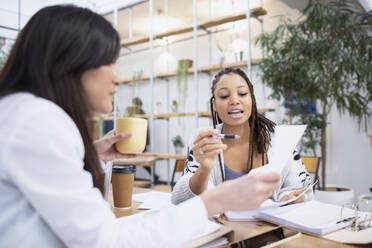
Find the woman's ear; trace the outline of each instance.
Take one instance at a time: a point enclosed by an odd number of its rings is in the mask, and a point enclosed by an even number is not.
[[[213,111],[216,112],[215,100],[213,97],[212,102]]]

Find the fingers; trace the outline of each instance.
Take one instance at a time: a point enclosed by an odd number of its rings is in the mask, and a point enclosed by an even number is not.
[[[109,138],[112,143],[114,143],[124,140],[128,139],[133,135],[130,133],[120,133],[114,136],[110,137]]]
[[[115,130],[113,129],[111,130],[107,133],[106,134],[105,136],[110,137],[115,135]]]
[[[200,133],[196,139],[195,138],[194,144],[196,144],[201,141],[201,140],[205,138],[214,135],[212,134],[216,134],[219,132],[215,129],[207,128],[209,129],[207,129],[203,132]]]
[[[279,173],[273,172],[269,172],[271,173],[260,173],[252,175],[248,175],[241,177],[244,181],[252,187],[254,187],[255,195],[260,196],[264,199],[266,199],[270,197],[274,194],[274,191],[280,187],[280,177]]]
[[[308,193],[312,192],[312,189],[310,188],[302,188],[304,189],[299,189],[294,191],[293,194],[296,196],[300,195],[300,194],[306,190],[306,193]]]
[[[226,149],[228,147],[224,144],[213,144],[211,145],[205,145],[200,149],[202,150],[204,154],[218,150],[222,150],[221,151]]]
[[[194,155],[203,155],[209,153],[215,153],[215,151],[219,150],[219,152],[220,152],[227,149],[227,145],[220,143],[222,142],[217,139],[211,138],[205,138],[198,143],[192,148]]]
[[[271,183],[280,183],[280,174],[276,172],[266,172],[262,173],[258,173],[253,175],[259,180],[260,180],[264,182]]]
[[[193,148],[194,153],[195,155],[195,152],[203,155],[212,152],[219,150],[222,151],[227,149],[227,146],[223,144],[219,143],[216,143],[212,144],[207,144],[202,146],[198,146]]]
[[[302,196],[300,197],[294,201],[292,202],[294,203],[298,203],[305,202],[305,196]]]
[[[117,157],[117,159],[124,158],[134,158],[140,156],[137,154],[125,154],[117,153],[116,159]]]
[[[288,200],[292,198],[291,195],[292,194],[287,194],[289,195],[284,195],[280,200],[280,202],[283,202]]]

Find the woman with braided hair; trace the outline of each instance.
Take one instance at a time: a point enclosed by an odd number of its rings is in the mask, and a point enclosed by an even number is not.
[[[249,173],[252,169],[263,166],[269,162],[268,151],[271,147],[271,134],[275,132],[275,123],[257,112],[256,100],[252,83],[241,69],[226,68],[218,73],[214,78],[211,89],[212,96],[210,101],[213,123],[213,128],[203,128],[196,131],[190,140],[184,174],[178,181],[172,193],[172,202],[177,204],[202,193],[208,189],[229,180],[235,179]],[[281,176],[281,188],[273,196],[273,201],[285,201],[297,196],[310,184],[310,176],[301,161],[299,154],[293,152],[293,158],[287,168]],[[239,135],[240,139],[218,139],[216,134],[230,134]],[[308,192],[294,202],[302,202],[313,197],[312,192]]]

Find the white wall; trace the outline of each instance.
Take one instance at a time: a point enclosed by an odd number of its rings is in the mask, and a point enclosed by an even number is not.
[[[354,188],[357,194],[368,193],[368,187],[372,187],[372,148],[366,134],[358,131],[358,123],[347,115],[341,116],[334,110],[330,113],[328,163],[328,182],[350,186]],[[277,15],[284,15],[295,20],[299,15],[299,10],[306,5],[306,1],[272,0],[265,0],[264,5],[269,14],[264,17],[264,28],[267,33],[274,30],[278,23]],[[278,122],[283,118],[283,109],[278,102],[267,99],[270,90],[262,86],[258,69],[255,65],[253,71],[253,80],[257,100],[259,108],[269,107],[277,110],[266,115],[271,119]],[[133,72],[142,69],[147,76],[149,74],[150,56],[148,51],[126,56],[121,56],[118,65],[121,76],[126,77],[131,77]],[[167,101],[167,81],[158,79],[154,80],[154,103],[160,101],[162,105],[162,112],[166,113],[170,112],[168,103],[177,98],[177,84],[175,78],[169,78],[169,97]],[[169,45],[168,68],[171,72],[176,69],[177,60],[183,58],[193,59],[193,40]],[[180,134],[186,142],[195,128],[195,122],[193,117],[182,117],[169,119],[170,137]],[[153,152],[166,153],[168,148],[167,129],[166,120],[154,120],[154,138],[155,148]],[[198,91],[199,95],[199,111],[207,110],[206,102],[210,99],[211,76],[201,73],[199,77]],[[212,44],[213,63],[215,65],[219,52],[216,46],[216,41],[227,48],[234,34],[229,31],[213,35]],[[144,109],[146,113],[151,113],[151,93],[150,82],[140,82],[137,87],[137,93],[142,99],[144,103]],[[129,85],[121,86],[119,94],[120,101],[119,106],[119,112],[123,113],[125,106],[130,105],[133,91]],[[200,66],[209,64],[208,39],[204,37],[199,39],[198,44],[199,53],[198,58]],[[154,49],[154,69],[155,73],[167,71],[164,61],[164,56],[165,47]],[[187,103],[185,108],[187,112],[193,112],[195,108],[193,74],[188,79],[189,87]],[[156,169],[163,180],[167,178],[166,161],[160,161]],[[258,21],[251,19],[253,40],[260,32]],[[199,118],[199,126],[210,126],[211,122],[205,118]],[[261,50],[253,47],[253,58],[261,58]],[[231,51],[225,53],[227,62],[235,61]],[[243,39],[247,39],[246,29],[239,36]],[[173,147],[170,145],[170,153],[174,153]],[[173,161],[171,161],[171,171],[173,168]],[[246,59],[246,53],[243,58]]]

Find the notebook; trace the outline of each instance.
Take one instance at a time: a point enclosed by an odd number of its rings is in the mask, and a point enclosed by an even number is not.
[[[355,212],[351,209],[344,209],[343,219],[341,219],[341,206],[319,202],[314,200],[309,202],[295,204],[282,207],[267,209],[258,212],[258,218],[276,224],[283,225],[287,227],[291,227],[303,232],[315,235],[323,235],[343,228],[351,225],[353,221],[353,218],[348,218],[354,216]],[[360,217],[365,216],[361,213]]]

